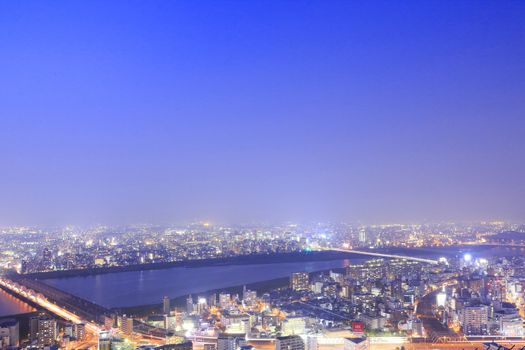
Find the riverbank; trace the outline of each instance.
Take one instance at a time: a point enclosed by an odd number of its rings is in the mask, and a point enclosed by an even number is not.
[[[57,271],[53,271],[23,274],[26,277],[45,280],[50,279],[74,277],[106,274],[118,272],[143,271],[167,269],[175,267],[197,268],[202,267],[208,267],[228,265],[270,264],[275,263],[298,262],[306,262],[336,260],[351,259],[363,259],[362,255],[350,253],[327,251],[315,251],[307,252],[303,252],[264,254],[255,254],[226,258],[193,260],[133,265],[125,266],[116,266],[85,269],[77,269]]]
[[[265,281],[247,284],[209,290],[200,292],[193,294],[194,302],[198,296],[208,296],[215,293],[223,293],[238,294],[242,295],[242,291],[244,286],[251,290],[256,290],[259,296],[271,290],[288,286],[289,282],[289,277],[283,277]],[[113,308],[113,310],[118,311],[119,313],[131,315],[138,317],[142,317],[160,313],[162,309],[162,303],[157,303],[155,304],[141,305],[126,307]],[[170,299],[171,305],[173,307],[185,308],[186,303],[187,295]]]
[[[289,277],[282,277],[259,282],[238,285],[222,288],[213,289],[196,293],[192,295],[195,301],[198,296],[209,296],[213,294],[223,293],[236,294],[242,295],[243,288],[246,286],[247,289],[256,291],[259,296],[270,291],[275,289],[288,287],[290,279]],[[163,307],[162,303],[155,303],[157,304],[141,305],[128,307],[112,308],[120,313],[131,315],[138,317],[142,317],[160,313]],[[180,296],[175,298],[170,299],[171,306],[174,307],[184,308],[186,305],[187,296]],[[336,272],[344,273],[344,268],[329,269]],[[310,272],[310,275],[316,274],[329,271],[329,270],[322,270],[318,271]]]

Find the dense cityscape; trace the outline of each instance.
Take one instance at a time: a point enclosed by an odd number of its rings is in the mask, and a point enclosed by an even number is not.
[[[0,320],[1,348],[19,347],[41,349],[56,347],[71,349],[96,347],[100,349],[204,349],[209,350],[264,349],[311,350],[330,349],[361,350],[389,346],[406,347],[412,344],[497,340],[525,341],[525,263],[522,252],[525,247],[525,230],[523,225],[500,222],[485,222],[465,224],[377,225],[329,224],[263,226],[222,226],[202,222],[178,227],[146,226],[77,228],[69,227],[57,229],[20,227],[4,228],[1,234],[3,250],[1,262],[4,272],[0,285],[5,291],[21,298],[37,309],[24,320],[9,318]],[[246,257],[285,257],[291,254],[311,254],[331,251],[360,255],[361,259],[344,260],[344,267],[312,272],[298,270],[290,274],[287,281],[258,289],[245,286],[239,292],[231,288],[198,293],[175,299],[166,296],[155,306],[109,309],[62,291],[46,283],[46,274],[107,273],[125,267],[139,270],[146,268],[165,269],[178,262],[202,261],[207,265],[220,261],[224,264],[240,263],[249,265],[257,262],[241,260]],[[468,247],[513,247],[506,256],[473,254]],[[427,249],[442,249],[444,255],[434,259],[420,257]],[[19,322],[28,324],[21,328]]]
[[[525,0],[0,0],[0,350],[525,350]]]
[[[143,225],[124,227],[98,226],[84,229],[76,227],[50,228],[13,227],[0,229],[3,249],[0,253],[0,266],[9,269],[15,269],[21,273],[131,266],[145,264],[157,264],[204,259],[230,258],[246,255],[299,252],[311,249],[336,247],[378,249],[392,247],[405,248],[451,246],[465,244],[487,244],[522,243],[523,239],[518,233],[525,231],[525,225],[497,222],[458,224],[392,225],[324,224],[299,225],[293,224],[277,226],[218,226],[204,222],[181,226],[157,226]]]

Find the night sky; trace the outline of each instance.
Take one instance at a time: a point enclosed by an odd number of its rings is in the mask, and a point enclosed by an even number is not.
[[[257,221],[322,220],[376,223],[500,219],[525,221],[525,2],[521,1],[172,1],[6,1],[0,1],[0,224],[133,223],[173,223],[194,220],[236,223]]]

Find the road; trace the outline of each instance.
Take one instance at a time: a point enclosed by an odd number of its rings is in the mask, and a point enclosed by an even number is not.
[[[322,248],[322,250],[331,251],[345,252],[349,253],[365,255],[369,256],[373,256],[391,258],[403,259],[432,264],[438,264],[437,260],[422,258],[407,256],[392,254],[381,253],[355,250],[351,249],[335,248]]]
[[[24,288],[8,279],[2,277],[0,280],[0,285],[26,298],[54,314],[59,316],[68,321],[75,323],[84,323],[87,331],[97,336],[102,329],[96,324],[87,320],[82,319],[78,316],[67,310],[58,306],[52,302],[47,300],[43,295],[36,293],[30,289]]]
[[[482,350],[483,348],[483,342],[452,342],[450,343],[409,343],[403,344],[406,350],[477,350],[475,349]],[[400,347],[400,345],[384,344],[371,344],[370,350],[394,350]],[[499,344],[510,347],[513,345],[516,345],[515,349],[519,349],[525,345],[525,342],[500,342]]]

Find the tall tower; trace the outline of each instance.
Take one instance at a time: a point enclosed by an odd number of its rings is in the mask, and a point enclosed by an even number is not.
[[[170,308],[171,310],[170,304],[170,300],[168,296],[164,296],[163,299],[163,307],[162,309],[163,313],[169,315],[170,313]]]
[[[188,313],[192,313],[194,312],[194,308],[193,299],[191,295],[190,293],[186,301],[186,308]]]
[[[359,242],[362,244],[366,244],[367,239],[366,230],[365,228],[360,228],[359,233]]]

